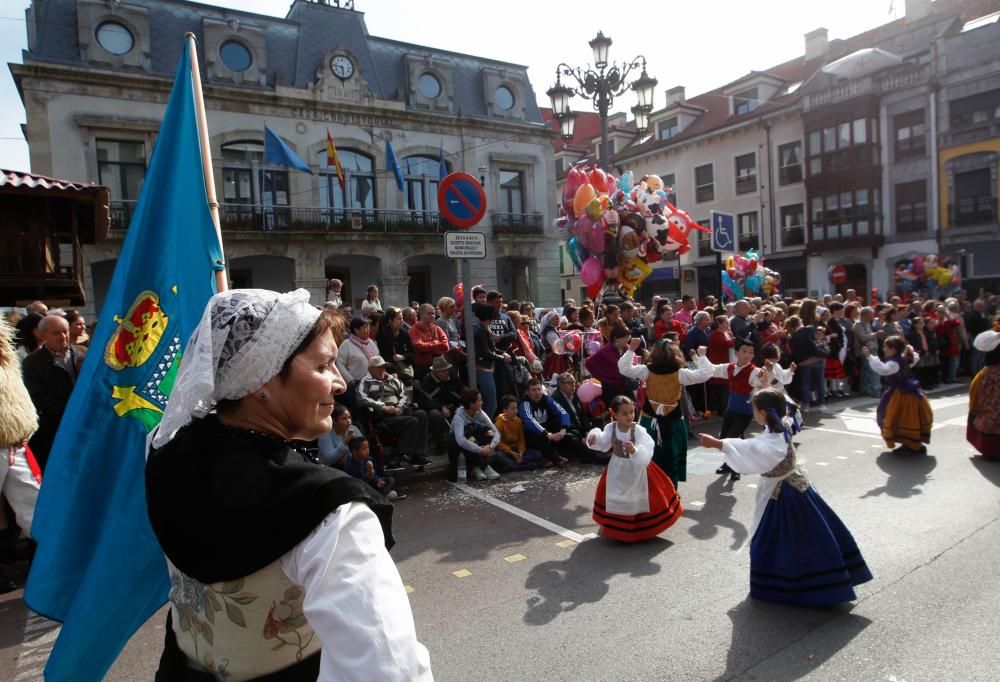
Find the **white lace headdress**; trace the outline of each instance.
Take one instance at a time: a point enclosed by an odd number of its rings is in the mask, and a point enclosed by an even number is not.
[[[234,289],[217,294],[210,299],[202,318],[184,350],[179,373],[158,430],[152,441],[153,446],[159,448],[175,436],[179,430],[194,420],[206,416],[221,400],[237,400],[260,388],[279,373],[286,360],[313,328],[322,312],[309,303],[309,292],[304,289],[282,294],[262,289]]]

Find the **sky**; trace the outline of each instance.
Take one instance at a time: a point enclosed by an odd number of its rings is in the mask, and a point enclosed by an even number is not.
[[[355,0],[355,8],[365,13],[366,24],[371,35],[525,65],[540,105],[549,106],[545,92],[554,82],[555,67],[562,61],[572,66],[586,66],[593,58],[588,42],[599,30],[612,39],[611,60],[620,62],[642,54],[647,60],[649,74],[659,81],[653,106],[663,108],[667,89],[681,84],[689,98],[738,78],[753,70],[764,69],[804,54],[804,34],[822,26],[828,29],[830,39],[846,38],[902,16],[904,0],[691,0],[661,0],[647,3],[525,0]],[[8,68],[0,72],[0,168],[29,170],[27,147],[20,128],[26,117]],[[0,58],[5,63],[22,61],[22,52],[27,46],[24,12],[30,0],[0,0]],[[216,0],[206,3],[270,16],[285,17],[289,0]],[[626,111],[636,103],[632,92],[615,102],[615,111]],[[590,106],[585,100],[574,98],[574,109],[585,110]]]

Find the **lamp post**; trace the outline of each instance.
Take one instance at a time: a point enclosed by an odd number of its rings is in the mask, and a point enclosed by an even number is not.
[[[554,116],[560,123],[560,131],[563,139],[571,139],[573,135],[575,114],[570,111],[570,100],[577,95],[591,99],[595,110],[599,113],[601,124],[601,140],[599,152],[599,163],[602,168],[607,169],[609,164],[608,143],[608,113],[616,97],[620,96],[630,89],[637,93],[638,105],[631,110],[635,116],[637,129],[640,136],[646,132],[649,114],[652,110],[653,96],[657,81],[646,73],[646,59],[641,55],[620,64],[609,61],[609,52],[612,40],[600,32],[589,43],[594,55],[594,64],[585,68],[578,67],[574,68],[562,63],[556,68],[556,83],[545,93],[550,97]],[[641,75],[634,81],[628,83],[628,74],[641,67]],[[560,82],[563,76],[576,82],[575,87],[570,87]]]

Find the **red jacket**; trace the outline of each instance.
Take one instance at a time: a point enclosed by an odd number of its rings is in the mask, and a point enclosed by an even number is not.
[[[658,319],[654,325],[654,336],[657,341],[663,338],[667,333],[676,332],[678,335],[678,343],[683,343],[686,335],[686,327],[675,319],[672,319],[669,327],[664,323],[662,319]]]
[[[961,323],[960,319],[946,317],[938,320],[936,331],[940,340],[947,340],[947,348],[942,342],[940,352],[940,356],[950,357],[960,355],[961,350],[957,334],[957,328]]]
[[[706,356],[710,362],[717,365],[722,364],[728,364],[730,361],[730,349],[734,347],[735,340],[732,335],[717,329],[710,334]],[[709,379],[708,383],[719,384],[726,384],[729,382],[725,379],[714,379]]]
[[[415,352],[414,367],[429,367],[434,357],[447,353],[449,349],[449,343],[444,331],[437,324],[432,324],[426,329],[419,323],[411,326],[409,332],[410,339]]]

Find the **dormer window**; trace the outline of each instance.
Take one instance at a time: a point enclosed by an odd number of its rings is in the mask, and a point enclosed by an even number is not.
[[[515,98],[511,89],[504,85],[500,85],[495,92],[495,102],[498,108],[504,111],[509,111],[514,108]]]
[[[124,55],[129,53],[132,49],[134,45],[134,39],[132,34],[127,27],[120,23],[115,21],[106,21],[99,26],[96,32],[96,37],[99,45],[108,52],[114,55]]]
[[[658,127],[658,138],[662,140],[671,139],[679,133],[679,128],[678,117],[674,116],[660,123]]]
[[[235,72],[243,72],[250,68],[253,62],[252,56],[249,50],[241,43],[235,40],[228,40],[221,45],[219,53],[222,61],[226,67]]]
[[[425,72],[419,77],[417,87],[421,96],[431,100],[435,99],[441,95],[442,89],[441,84],[437,77],[429,72]]]
[[[758,89],[755,87],[750,89],[737,93],[732,96],[733,100],[733,115],[739,115],[749,113],[756,109],[759,104],[758,93]]]

